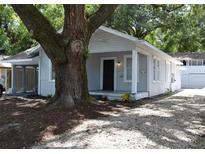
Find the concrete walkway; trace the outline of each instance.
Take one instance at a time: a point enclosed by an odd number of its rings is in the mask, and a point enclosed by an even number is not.
[[[76,127],[70,132],[65,133],[53,139],[38,145],[36,145],[32,148],[205,148],[205,97],[202,95],[203,91],[197,90],[184,90],[172,96],[160,99],[149,100],[148,103],[139,107],[130,109],[124,108],[123,107],[122,112],[108,113],[104,112],[104,114],[110,114],[110,116],[93,120],[91,119],[85,121]]]

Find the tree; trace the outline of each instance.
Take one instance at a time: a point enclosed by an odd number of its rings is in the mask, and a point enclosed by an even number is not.
[[[9,55],[24,51],[32,46],[34,46],[38,43],[33,39],[32,40],[31,36],[24,25],[16,14],[13,9],[10,5],[0,5],[0,48],[6,50],[6,54],[10,54]],[[54,4],[50,5],[46,5],[39,4],[35,5],[38,9],[51,23],[53,27],[58,30],[59,29],[63,26],[63,17],[64,19],[63,6],[61,5],[56,5]]]
[[[167,52],[189,52],[204,51],[205,47],[204,38],[205,24],[204,26],[205,20],[204,16],[205,12],[204,5],[186,5],[183,10],[173,13],[174,18],[175,20],[171,22],[172,24],[168,27],[170,28],[163,27],[156,30],[150,33],[145,39],[150,42],[150,43]]]
[[[19,16],[15,15],[13,10],[10,6],[6,5],[0,5],[0,48],[6,50],[6,54],[14,54],[20,51],[22,51],[28,48],[33,44],[35,43],[31,38],[25,27],[18,17]]]
[[[175,22],[175,14],[182,11],[183,10],[185,6],[183,5],[131,5],[127,4],[129,5],[120,5],[107,24],[108,25],[120,31],[127,33],[140,39],[143,39],[153,31],[159,28],[164,27],[168,28],[172,26],[173,22]]]
[[[29,31],[36,40],[40,43],[48,57],[49,57],[54,67],[56,73],[55,82],[55,94],[51,99],[50,103],[67,107],[72,107],[76,104],[80,104],[84,103],[89,102],[89,95],[87,85],[86,58],[88,53],[88,47],[89,41],[91,36],[95,30],[109,18],[117,7],[117,5],[101,5],[98,10],[94,13],[90,15],[85,17],[85,5],[63,5],[64,11],[64,23],[62,35],[58,33],[46,17],[33,5],[12,5],[15,11],[19,16]]]
[[[205,17],[205,5],[184,5],[165,4],[161,5],[121,5],[116,11],[111,19],[106,24],[118,30],[127,33],[140,39],[143,39],[166,52],[171,52],[204,51],[205,49]]]

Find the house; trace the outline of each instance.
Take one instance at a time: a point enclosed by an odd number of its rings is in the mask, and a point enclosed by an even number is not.
[[[0,86],[5,88],[6,91],[10,91],[11,87],[11,64],[9,63],[5,63],[3,62],[4,58],[5,58],[9,57],[3,54],[1,54],[0,57]]]
[[[181,68],[181,84],[182,88],[190,89],[195,88],[204,88],[205,86],[205,53],[203,52],[177,52],[179,53],[171,54],[171,55],[182,62],[183,64],[183,66]]]
[[[136,99],[158,95],[170,91],[174,91],[181,88],[181,81],[179,68],[181,63],[179,61],[143,40],[139,40],[136,38],[131,36],[109,28],[102,26],[94,32],[91,38],[89,46],[89,53],[87,63],[88,87],[91,95],[101,95],[109,97],[111,99],[119,98],[123,93],[130,93]],[[37,46],[29,49],[14,56],[8,58],[6,61],[12,63],[12,86],[13,94],[24,93],[26,92],[37,93],[44,96],[53,95],[55,91],[55,73],[49,59],[39,44]]]

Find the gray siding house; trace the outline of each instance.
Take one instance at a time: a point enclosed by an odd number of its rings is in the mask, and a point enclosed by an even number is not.
[[[119,98],[122,94],[127,93],[132,94],[133,98],[136,99],[158,95],[170,91],[174,91],[181,88],[181,81],[179,68],[180,62],[143,40],[139,40],[136,38],[131,36],[109,28],[102,26],[94,32],[91,38],[89,46],[89,53],[87,63],[88,87],[91,95],[105,95],[112,99]],[[6,62],[12,63],[12,89],[13,93],[32,92],[32,91],[44,96],[53,95],[55,91],[55,72],[53,69],[50,61],[40,45],[32,48],[7,59]]]

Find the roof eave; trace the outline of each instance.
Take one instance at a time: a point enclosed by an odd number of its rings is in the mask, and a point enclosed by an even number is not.
[[[162,51],[156,47],[143,40],[138,40],[137,43],[138,45],[138,43],[142,45],[146,46],[157,52],[159,54],[163,56],[164,56],[169,59],[173,62],[180,65],[183,64],[181,62],[177,60],[173,57]]]

